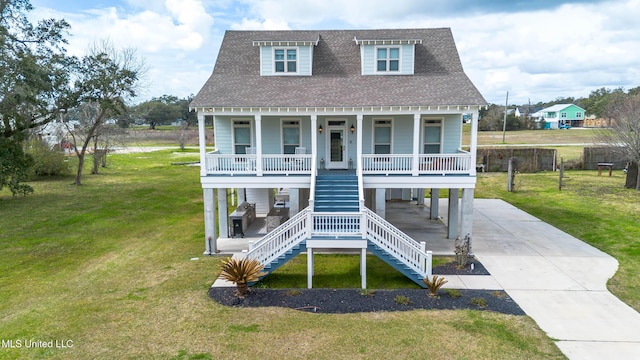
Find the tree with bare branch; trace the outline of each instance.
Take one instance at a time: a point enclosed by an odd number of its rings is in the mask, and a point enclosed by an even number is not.
[[[598,136],[598,141],[610,145],[615,153],[624,159],[637,165],[640,163],[640,94],[623,94],[625,95],[616,96],[609,104],[606,111],[606,116],[613,120],[609,130],[601,132]],[[635,189],[640,191],[640,171],[636,173],[635,185]]]
[[[97,145],[97,138],[101,133],[106,121],[111,117],[116,116],[125,112],[127,100],[136,96],[136,89],[145,70],[144,62],[138,58],[134,49],[116,49],[109,41],[104,41],[93,46],[85,57],[78,62],[74,87],[77,104],[76,113],[81,115],[80,121],[81,129],[71,132],[73,140],[75,152],[78,159],[78,165],[74,185],[81,185],[82,175],[86,153],[92,143]]]

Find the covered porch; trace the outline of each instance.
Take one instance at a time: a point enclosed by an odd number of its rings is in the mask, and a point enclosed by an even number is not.
[[[432,219],[432,210],[427,200],[424,205],[418,205],[416,201],[389,201],[386,205],[386,220],[418,242],[426,242],[428,248],[435,255],[441,255],[450,256],[454,255],[454,239],[448,238],[448,199],[439,199],[440,216]],[[258,240],[267,234],[266,218],[258,217],[245,232],[245,238],[218,238],[218,250],[223,254],[232,254],[241,252],[249,249],[249,242]],[[343,252],[348,251],[343,249],[335,249],[335,251]]]

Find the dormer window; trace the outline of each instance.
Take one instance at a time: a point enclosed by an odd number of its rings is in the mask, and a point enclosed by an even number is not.
[[[274,48],[274,73],[297,73],[297,48]]]
[[[260,47],[260,76],[312,76],[313,52],[320,39],[319,35],[310,35],[307,39],[288,40],[284,39],[276,40],[255,40],[252,45]]]
[[[377,47],[376,52],[376,56],[377,72],[398,72],[400,68],[399,62],[400,56],[400,47]]]
[[[422,44],[422,40],[418,39],[360,39],[354,38],[355,43],[360,46],[361,64],[361,75],[414,75],[416,46]]]

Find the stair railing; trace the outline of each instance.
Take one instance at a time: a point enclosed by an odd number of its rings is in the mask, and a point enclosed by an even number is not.
[[[295,215],[271,232],[254,243],[250,243],[249,250],[245,256],[251,259],[254,259],[265,265],[270,263],[289,250],[293,248],[301,242],[309,237],[309,231],[310,225],[309,220],[311,211],[309,206]]]
[[[409,267],[423,277],[430,277],[432,273],[432,251],[426,251],[426,243],[416,241],[395,227],[383,218],[366,208],[361,212],[363,212],[366,223],[364,227],[366,234],[366,238],[389,254]]]

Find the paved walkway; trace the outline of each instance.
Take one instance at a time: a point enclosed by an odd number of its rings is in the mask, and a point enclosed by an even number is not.
[[[607,291],[606,282],[616,271],[618,264],[614,258],[501,200],[475,199],[474,204],[474,226],[473,253],[492,275],[492,277],[550,337],[557,340],[557,346],[569,359],[640,359],[640,314]],[[467,279],[474,288],[473,279]]]

